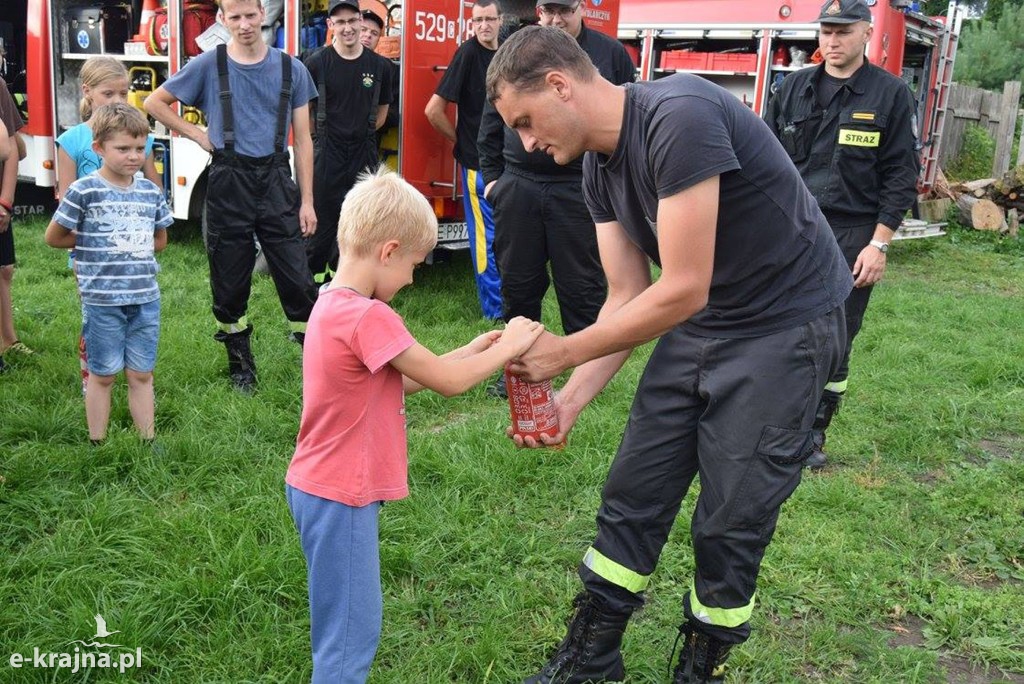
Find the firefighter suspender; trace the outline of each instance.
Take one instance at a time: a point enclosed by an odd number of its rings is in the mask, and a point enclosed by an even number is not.
[[[318,72],[317,87],[317,104],[316,127],[315,133],[319,141],[322,140],[326,134],[326,83],[325,74],[326,68],[325,51],[334,47],[329,46],[323,46],[311,57],[320,61]]]
[[[282,68],[282,79],[278,112],[276,137],[275,138],[275,152],[282,153],[286,150],[287,126],[287,118],[291,103],[292,83],[292,71],[291,56],[281,52]]]
[[[381,60],[377,60],[378,64],[378,68],[374,78],[374,84],[368,119],[368,137],[375,139],[377,126],[376,126],[378,110],[379,106],[378,103],[381,84],[381,80],[384,76],[382,67],[383,63]]]
[[[224,150],[233,152],[235,139],[232,103],[232,97],[229,84],[227,52],[226,45],[221,44],[217,46],[217,61],[219,92],[223,122]],[[275,153],[284,153],[287,134],[287,117],[291,102],[292,68],[291,59],[287,54],[281,53],[282,77],[275,140]]]
[[[234,130],[232,101],[229,84],[226,45],[220,43],[217,47],[217,60],[219,91],[219,95],[222,112],[223,124],[224,150],[234,152]]]

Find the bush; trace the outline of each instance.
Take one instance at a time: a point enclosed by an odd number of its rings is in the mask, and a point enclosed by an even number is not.
[[[944,169],[947,178],[953,182],[961,182],[990,177],[995,154],[995,141],[985,128],[976,124],[969,124],[965,130],[963,145],[958,156]]]

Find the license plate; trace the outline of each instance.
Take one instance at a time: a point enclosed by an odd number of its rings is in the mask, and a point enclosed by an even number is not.
[[[455,223],[440,223],[438,226],[438,240],[439,244],[458,242],[468,242],[468,225],[465,221]]]

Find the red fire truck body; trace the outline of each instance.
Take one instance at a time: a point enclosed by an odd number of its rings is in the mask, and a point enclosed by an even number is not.
[[[379,51],[394,59],[400,66],[400,125],[382,143],[382,157],[431,201],[439,220],[439,246],[452,249],[466,246],[467,237],[457,171],[451,143],[433,129],[422,112],[459,44],[471,35],[470,13],[473,3],[460,0],[411,0],[389,8],[379,0],[362,0],[383,10],[386,26]],[[22,132],[28,146],[28,157],[18,166],[21,181],[50,189],[56,185],[56,154],[53,140],[63,131],[78,123],[79,73],[83,61],[99,49],[84,52],[69,27],[69,13],[90,6],[81,0],[16,0],[15,33],[23,46],[28,123]],[[154,133],[172,209],[178,219],[200,219],[205,196],[208,155],[194,143],[155,124]],[[183,15],[196,0],[157,0],[166,11],[165,54],[133,54],[124,42],[104,44],[102,52],[123,61],[131,73],[153,71],[157,85],[182,68],[188,59],[183,34]],[[265,8],[277,7],[276,42],[289,54],[298,54],[309,47],[307,33],[318,15],[322,17],[328,0],[263,0]],[[619,0],[591,0],[585,11],[588,24],[615,37]],[[93,7],[121,5],[140,15],[133,28],[141,33],[146,27],[145,0],[94,0]],[[138,105],[147,93],[134,93]]]
[[[817,46],[817,19],[822,0],[624,0],[620,11],[618,36],[635,57],[641,79],[656,79],[679,70],[700,74],[730,90],[761,115],[774,89],[787,73],[810,65]],[[914,11],[914,3],[904,0],[870,0],[873,33],[866,52],[867,59],[905,80],[914,93],[922,152],[921,191],[927,190],[934,182],[945,117],[945,104],[951,79],[961,20],[955,3],[950,3],[947,17],[931,18]]]

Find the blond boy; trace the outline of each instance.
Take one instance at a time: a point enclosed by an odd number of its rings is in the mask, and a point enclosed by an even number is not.
[[[365,682],[379,640],[382,614],[377,524],[381,502],[407,497],[407,449],[403,395],[427,388],[449,397],[464,392],[528,349],[542,331],[542,325],[523,318],[512,319],[503,332],[491,331],[440,358],[416,342],[388,303],[397,292],[413,281],[413,269],[425,260],[436,244],[437,222],[429,203],[417,190],[393,173],[382,170],[362,176],[343,201],[338,230],[339,268],[333,281],[320,295],[309,320],[303,362],[303,409],[296,450],[286,476],[286,494],[308,564],[314,682]]]

